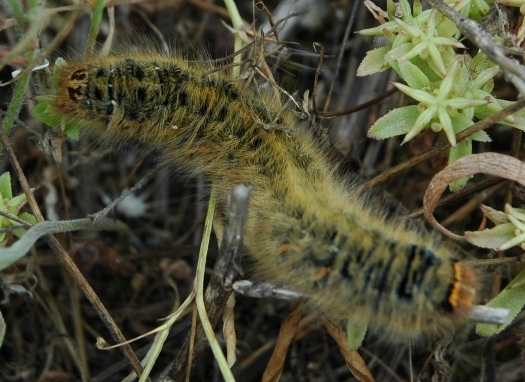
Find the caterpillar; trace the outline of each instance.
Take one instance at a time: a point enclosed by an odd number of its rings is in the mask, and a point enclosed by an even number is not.
[[[250,184],[253,188],[244,244],[254,261],[258,277],[285,285],[310,296],[314,304],[331,318],[367,320],[381,331],[383,337],[393,342],[414,340],[445,335],[467,321],[476,296],[476,275],[456,252],[430,232],[412,227],[384,214],[381,204],[355,183],[344,180],[316,142],[307,134],[298,129],[295,115],[266,94],[256,94],[225,74],[218,72],[209,73],[209,66],[158,53],[115,53],[110,56],[68,63],[55,68],[56,90],[37,99],[46,119],[58,126],[80,124],[101,135],[119,141],[132,140],[163,148],[170,164],[184,167],[191,174],[202,174],[217,187],[220,196],[224,201],[234,184]],[[266,129],[270,121],[281,128]]]

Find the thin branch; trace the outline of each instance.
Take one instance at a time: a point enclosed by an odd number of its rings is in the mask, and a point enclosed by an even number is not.
[[[359,1],[354,1],[353,5],[347,24],[339,52],[334,76],[334,80],[331,84],[328,93],[323,110],[325,113],[328,108],[330,103],[333,90],[335,84],[335,80],[338,76],[342,62],[345,50],[345,47],[347,42],[355,20],[359,6],[361,2]]]
[[[71,276],[90,302],[93,307],[116,342],[125,342],[126,339],[113,319],[93,289],[56,238],[51,235],[47,235],[43,238],[58,258],[64,267]],[[28,202],[33,214],[40,223],[45,221],[23,171],[11,147],[9,140],[1,125],[0,127],[0,136],[1,142],[15,172],[23,190],[26,195]],[[123,345],[122,351],[137,375],[142,375],[142,368],[137,357],[129,345]]]

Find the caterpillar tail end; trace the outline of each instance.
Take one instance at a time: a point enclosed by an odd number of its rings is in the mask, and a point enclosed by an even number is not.
[[[471,314],[475,303],[477,286],[476,277],[475,273],[463,262],[459,261],[454,264],[454,280],[448,299],[448,303],[452,306],[455,318],[458,324],[461,324],[469,320]]]

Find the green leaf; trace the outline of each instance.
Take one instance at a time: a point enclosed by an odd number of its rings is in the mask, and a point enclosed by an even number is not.
[[[448,163],[451,163],[462,157],[472,154],[472,140],[475,138],[472,136],[456,144],[456,146],[450,148]],[[457,113],[451,117],[452,124],[454,128],[454,133],[457,134],[463,131],[472,125],[474,122],[462,113]],[[472,176],[467,176],[450,183],[449,187],[450,191],[455,192],[461,190]],[[490,139],[487,135],[480,134],[479,136],[480,140],[485,138]]]
[[[393,30],[397,28],[397,24],[393,22],[387,22],[387,23],[380,25],[376,27],[364,29],[356,32],[357,33],[361,35],[368,36],[384,36],[388,38],[388,35],[385,35],[384,30]]]
[[[462,157],[472,154],[472,139],[468,138],[456,144],[456,146],[450,148],[449,155],[449,159],[448,163],[451,163]],[[461,190],[472,176],[468,176],[461,178],[450,183],[449,186],[450,191],[455,192]]]
[[[0,313],[0,348],[2,347],[6,332],[6,324],[3,316],[1,310]]]
[[[412,10],[410,6],[410,3],[406,0],[399,0],[399,10],[401,11],[403,20],[406,21],[413,19],[412,14]]]
[[[498,307],[508,309],[510,310],[509,322],[505,325],[479,324],[476,327],[476,334],[483,336],[490,336],[500,332],[507,327],[520,312],[525,304],[525,269],[523,269],[497,296],[485,305],[492,307]]]
[[[8,208],[12,209],[17,213],[20,208],[26,203],[27,199],[26,195],[23,193],[11,198],[7,204]]]
[[[351,320],[349,319],[347,323],[347,339],[348,345],[350,350],[354,350],[358,349],[361,345],[367,332],[368,324],[365,320]]]
[[[418,66],[414,65],[411,61],[405,60],[399,60],[398,63],[400,75],[403,80],[411,87],[416,89],[420,89],[429,84],[430,82],[429,78],[426,75]]]
[[[53,81],[54,85],[57,89],[61,87],[60,70],[63,67],[67,66],[68,64],[66,60],[62,57],[58,57],[55,61],[54,67],[53,70]]]
[[[37,97],[38,104],[31,110],[31,114],[41,122],[51,127],[59,129],[70,138],[78,141],[80,134],[82,123],[79,121],[65,120],[63,116],[58,113],[52,105],[51,107],[49,98],[45,96],[43,97]]]
[[[490,5],[484,0],[471,0],[470,2],[469,0],[470,6],[469,14],[468,16],[472,19],[480,23],[484,22],[483,21],[483,17],[487,14],[490,9]]]
[[[471,154],[472,154],[472,143],[471,139],[467,138],[460,142],[454,147],[451,147],[449,154],[449,159],[448,164],[452,163],[460,158],[467,156]]]
[[[406,134],[415,123],[420,113],[420,111],[417,105],[405,106],[407,107],[397,108],[392,110],[384,116],[378,119],[370,129],[368,133],[369,137],[377,139],[384,139],[399,135]]]
[[[474,140],[472,141],[487,142],[491,142],[492,140],[488,134],[484,131],[478,131],[470,136],[470,139]]]
[[[389,19],[392,20],[395,18],[396,6],[396,5],[393,0],[387,0],[386,8]]]
[[[470,58],[470,61],[468,65],[470,69],[475,71],[478,72],[490,66],[494,65],[487,57],[484,53],[480,51],[475,56]],[[466,55],[466,60],[470,57]]]
[[[489,206],[481,204],[480,208],[482,212],[490,221],[496,225],[504,224],[509,222],[509,220],[507,214],[501,211],[495,209]]]
[[[492,228],[479,231],[465,231],[465,237],[469,243],[481,248],[496,249],[500,248],[504,244],[511,240],[515,237],[515,231],[516,227],[511,223],[503,223],[505,224],[500,224]]]
[[[357,70],[357,76],[365,76],[384,71],[390,67],[385,60],[385,54],[389,52],[392,46],[384,46],[368,51],[365,57],[359,66]]]
[[[407,53],[413,48],[413,44],[409,42],[404,42],[404,43],[397,45],[392,45],[391,49],[390,50],[387,54],[385,54],[384,58],[390,65],[392,61],[397,61]]]
[[[25,212],[19,214],[18,217],[31,225],[33,225],[37,223],[37,221],[36,217],[29,213]],[[20,229],[13,230],[13,234],[19,238],[20,238],[25,234],[27,230],[22,228]]]
[[[16,229],[12,230],[12,232],[16,237],[20,238],[25,234],[27,230],[22,228],[18,229]]]
[[[469,117],[462,113],[456,113],[453,115],[451,115],[451,122],[452,122],[455,134],[458,134],[465,130],[474,124],[474,122]],[[467,139],[472,139],[471,137]]]
[[[416,17],[420,15],[423,10],[423,8],[420,0],[414,0],[413,3],[413,12],[412,12],[414,17]]]
[[[446,37],[450,38],[454,36],[458,31],[458,30],[454,22],[447,18],[443,17],[442,16],[442,20],[437,27],[438,35],[441,37]]]
[[[64,128],[63,132],[70,138],[76,141],[78,141],[80,136],[81,128],[81,122],[72,122],[68,124]]]
[[[0,196],[4,199],[12,199],[12,192],[11,177],[9,172],[4,172],[0,177]]]
[[[435,83],[435,88],[439,88],[439,84],[441,83],[442,78],[432,69],[427,61],[422,59],[419,55],[409,60],[411,61],[410,62],[416,66],[419,70],[423,72],[425,76],[429,79],[430,83]]]
[[[58,128],[61,126],[62,120],[63,118],[46,100],[40,99],[44,97],[38,97],[37,100],[38,104],[31,110],[31,114],[41,122],[51,127]]]
[[[486,105],[475,107],[475,116],[480,119],[485,118],[501,110],[514,103],[513,101],[509,101],[505,100],[492,98],[492,102]],[[525,109],[521,109],[515,113],[510,116],[512,120],[510,121],[506,119],[498,121],[498,123],[514,127],[519,129],[525,132]]]
[[[18,217],[22,220],[26,222],[31,225],[33,225],[37,223],[37,220],[35,216],[29,213],[25,212],[22,212]]]

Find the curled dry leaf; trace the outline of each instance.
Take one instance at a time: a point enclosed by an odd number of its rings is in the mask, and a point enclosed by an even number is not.
[[[282,372],[284,363],[289,347],[293,340],[299,328],[299,324],[301,320],[302,310],[304,305],[302,302],[294,305],[293,309],[281,325],[279,333],[273,353],[267,365],[262,378],[262,382],[275,382],[279,380]]]
[[[235,294],[231,294],[228,299],[226,303],[225,309],[223,311],[223,333],[226,345],[228,366],[231,368],[236,362],[236,346],[237,342],[235,330],[234,312],[235,304]]]
[[[340,351],[343,356],[348,367],[352,373],[359,381],[368,382],[373,382],[375,381],[365,362],[358,352],[349,348],[347,340],[347,335],[340,325],[326,318],[324,322],[325,327],[329,333],[336,342]]]
[[[435,228],[444,234],[456,240],[469,240],[472,236],[472,232],[466,232],[465,236],[461,236],[453,233],[441,225],[435,218],[433,214],[441,196],[450,183],[461,178],[478,173],[483,173],[515,181],[525,186],[525,164],[521,161],[513,157],[507,155],[495,153],[480,153],[461,158],[450,164],[440,172],[434,176],[425,193],[423,201],[425,217]]]

